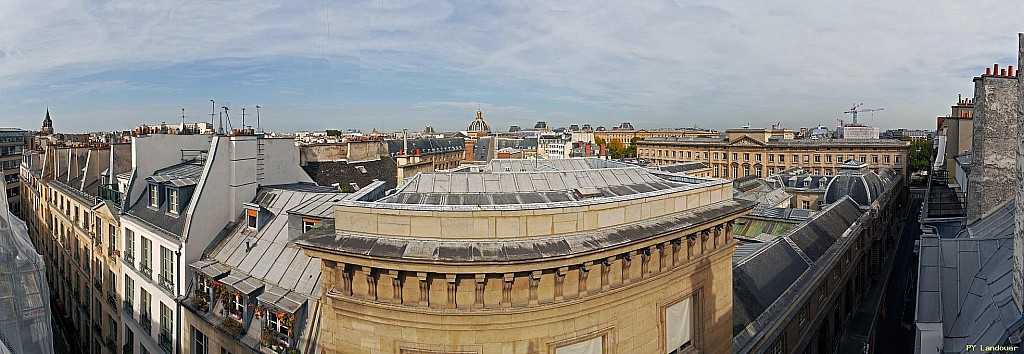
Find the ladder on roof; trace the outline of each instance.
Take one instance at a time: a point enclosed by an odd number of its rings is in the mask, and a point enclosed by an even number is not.
[[[256,181],[259,182],[265,179],[265,164],[264,160],[265,150],[265,146],[264,139],[257,138],[256,168]]]

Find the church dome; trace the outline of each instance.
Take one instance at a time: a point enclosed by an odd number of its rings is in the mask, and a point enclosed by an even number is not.
[[[483,120],[482,115],[482,111],[478,109],[476,117],[474,121],[468,127],[467,131],[472,132],[490,132],[489,125]]]

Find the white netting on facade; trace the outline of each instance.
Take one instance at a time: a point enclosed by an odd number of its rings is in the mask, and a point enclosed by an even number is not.
[[[8,352],[22,354],[46,354],[53,353],[53,339],[50,320],[49,291],[46,280],[45,265],[41,256],[37,253],[30,240],[25,222],[11,214],[7,208],[6,183],[0,178],[0,347],[0,352]]]

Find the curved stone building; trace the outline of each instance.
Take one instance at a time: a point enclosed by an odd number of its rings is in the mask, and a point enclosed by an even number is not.
[[[694,352],[719,353],[731,351],[732,291],[732,221],[748,213],[755,203],[732,198],[732,184],[723,180],[698,178],[595,159],[503,160],[501,166],[489,165],[479,172],[422,173],[387,194],[369,187],[335,204],[335,227],[314,229],[297,242],[308,255],[322,259],[321,342],[326,353],[675,353]]]

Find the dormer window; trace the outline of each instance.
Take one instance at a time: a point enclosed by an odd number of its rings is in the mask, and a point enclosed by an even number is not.
[[[168,189],[169,208],[171,213],[175,214],[179,214],[179,204],[178,191],[174,189]]]
[[[158,185],[152,183],[149,187],[149,205],[152,207],[158,207],[159,205],[159,190]]]
[[[257,227],[257,218],[258,214],[257,210],[251,209],[246,209],[246,224],[248,228],[252,229],[256,229]]]
[[[321,222],[321,220],[303,217],[302,220],[302,231],[303,233],[307,232]]]

